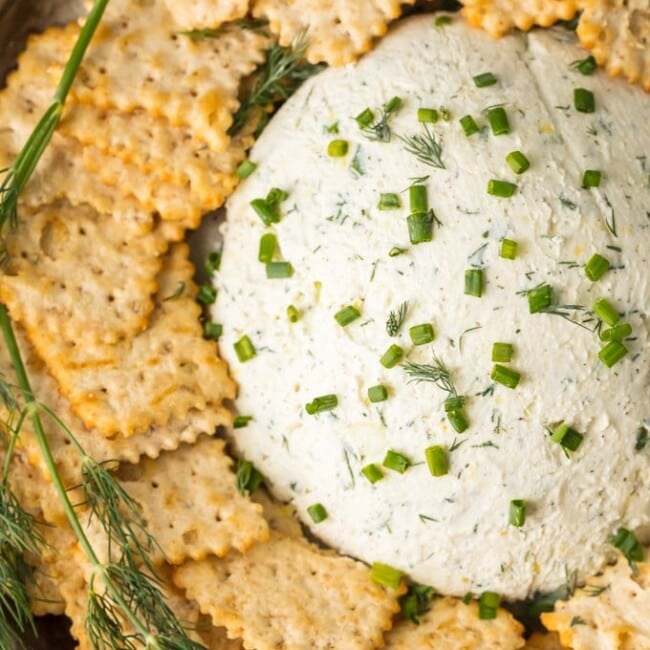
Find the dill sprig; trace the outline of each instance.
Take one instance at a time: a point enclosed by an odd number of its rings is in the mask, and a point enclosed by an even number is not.
[[[261,31],[263,32],[268,25],[267,21],[256,19],[250,19],[246,18],[232,21],[217,28],[212,28],[194,29],[178,32],[179,35],[185,36],[196,42],[200,42],[209,39],[218,38],[229,32],[234,28],[248,29],[257,32]]]
[[[423,133],[405,137],[399,136],[404,145],[404,149],[408,152],[416,156],[419,161],[429,166],[441,169],[446,169],[441,157],[442,153],[442,144],[441,140],[437,139],[432,129],[425,123],[423,126]]]
[[[370,123],[363,126],[361,130],[364,135],[368,140],[382,142],[386,143],[390,141],[392,136],[392,131],[389,122],[399,110],[402,106],[402,102],[401,98],[396,96],[392,98],[382,106],[381,114],[378,120],[374,120]]]
[[[593,312],[581,305],[553,305],[538,312],[558,316],[576,325],[593,333],[597,333],[602,328],[602,321],[594,316]],[[580,312],[584,314],[584,318],[580,320],[576,320],[573,316],[576,312]]]
[[[398,334],[403,324],[407,314],[409,305],[408,301],[404,301],[399,306],[397,310],[391,310],[386,323],[386,330],[389,336],[394,337]]]
[[[442,360],[434,353],[433,356],[433,363],[429,364],[421,364],[408,361],[402,366],[405,372],[410,378],[409,382],[432,382],[441,390],[447,393],[451,397],[459,397],[454,385],[451,373]]]
[[[304,81],[322,69],[324,65],[308,63],[305,59],[308,42],[303,32],[296,40],[291,47],[283,47],[276,44],[267,50],[265,65],[255,78],[249,91],[241,100],[240,106],[234,116],[232,125],[227,133],[232,136],[238,133],[244,126],[255,108],[265,109],[284,101],[293,94]],[[256,128],[259,133],[267,123],[263,114],[261,124]]]

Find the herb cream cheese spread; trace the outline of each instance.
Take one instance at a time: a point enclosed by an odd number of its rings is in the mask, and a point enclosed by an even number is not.
[[[318,537],[341,552],[367,561],[387,563],[449,595],[490,589],[516,599],[559,586],[569,571],[594,572],[606,562],[612,534],[621,526],[634,530],[650,523],[650,444],[646,446],[650,380],[650,99],[639,90],[600,74],[584,75],[573,62],[586,56],[564,29],[512,35],[496,42],[455,18],[450,24],[424,15],[403,21],[361,62],[312,77],[272,120],[250,154],[257,168],[229,200],[213,320],[223,325],[220,347],[239,386],[238,413],[253,418],[233,433],[236,449],[262,472],[275,496],[296,503],[299,515]]]

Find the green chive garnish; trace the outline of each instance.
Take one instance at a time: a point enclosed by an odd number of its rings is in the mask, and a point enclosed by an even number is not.
[[[338,404],[338,397],[334,394],[320,396],[315,398],[305,406],[305,409],[308,414],[313,415],[334,409]]]
[[[476,297],[481,297],[483,292],[484,282],[483,269],[469,269],[465,271],[464,280],[464,294]]]
[[[348,141],[340,139],[336,139],[329,142],[327,149],[327,154],[331,157],[342,157],[346,155],[348,151]]]
[[[361,472],[367,479],[372,485],[377,482],[383,478],[383,473],[379,467],[375,464],[369,464],[362,468]]]
[[[204,265],[204,268],[207,275],[211,277],[219,270],[221,261],[222,255],[221,251],[213,251],[210,252]]]
[[[233,424],[233,428],[236,429],[245,428],[249,423],[249,422],[253,420],[253,416],[239,415],[234,418]]]
[[[390,249],[389,254],[388,252],[389,257],[395,257],[400,255],[407,251],[405,250],[407,249],[398,247],[394,247]]]
[[[491,375],[492,380],[512,389],[516,388],[520,380],[520,373],[512,369],[495,363],[492,370]]]
[[[576,88],[574,91],[574,105],[577,111],[585,113],[591,113],[595,112],[595,99],[592,92],[583,88]]]
[[[290,262],[282,261],[270,262],[266,264],[266,277],[269,279],[281,279],[290,278],[293,274],[294,270]]]
[[[257,168],[257,164],[249,159],[245,159],[237,168],[236,173],[239,179],[245,179],[249,177]]]
[[[266,264],[271,262],[275,253],[277,245],[277,238],[275,234],[271,233],[266,233],[260,238],[258,258],[259,261]]]
[[[214,304],[216,300],[217,296],[217,290],[213,286],[209,285],[200,285],[197,295],[197,300],[203,304],[208,305]]]
[[[352,305],[348,305],[337,312],[334,316],[335,319],[340,326],[344,327],[346,326],[361,316],[360,312],[357,308]]]
[[[465,400],[464,396],[458,396],[456,395],[445,400],[444,405],[445,411],[448,413],[458,411],[464,408],[465,404]]]
[[[404,574],[400,571],[386,564],[375,562],[371,568],[371,579],[376,583],[382,586],[393,589],[398,589],[401,585]]]
[[[501,242],[500,253],[500,257],[505,259],[514,260],[517,254],[518,243],[515,241],[510,239],[504,238]]]
[[[437,110],[433,108],[419,108],[417,112],[417,116],[418,122],[427,123],[436,123],[439,119],[439,115]]]
[[[287,314],[288,320],[292,323],[296,323],[300,318],[301,314],[299,310],[293,305],[289,305],[287,308]]]
[[[599,187],[601,180],[601,172],[598,170],[586,170],[583,175],[582,183],[582,187],[588,189],[588,188]]]
[[[244,335],[232,345],[240,362],[246,362],[248,361],[256,356],[256,350],[248,335]]]
[[[612,305],[605,298],[598,298],[595,303],[593,309],[594,314],[608,326],[613,327],[620,319],[620,315]]]
[[[600,360],[609,368],[610,368],[623,358],[629,352],[628,348],[619,341],[615,340],[612,340],[601,349],[598,354]]]
[[[216,340],[222,335],[223,331],[223,325],[219,323],[215,323],[208,320],[204,325],[204,334],[205,338],[212,340]]]
[[[398,194],[394,193],[381,193],[379,200],[378,209],[383,210],[392,210],[397,209],[401,207],[401,200]]]
[[[432,212],[430,211],[411,214],[407,218],[407,223],[410,241],[414,245],[427,242],[432,241],[433,237],[433,224],[434,218]]]
[[[366,108],[360,113],[355,117],[355,119],[359,126],[362,128],[369,126],[373,122],[374,118],[374,113],[370,108]]]
[[[386,454],[382,463],[383,466],[399,473],[403,473],[410,467],[411,463],[408,457],[398,452],[389,449]]]
[[[462,433],[468,429],[469,424],[463,412],[454,410],[446,413],[448,420],[452,426],[454,430],[458,433]]]
[[[392,344],[380,359],[380,363],[387,369],[393,368],[402,358],[404,354],[404,350],[399,346],[395,344]]]
[[[318,524],[327,519],[328,515],[326,510],[321,503],[317,503],[312,505],[307,508],[307,512],[314,523]]]
[[[447,474],[449,470],[449,461],[446,449],[438,445],[433,445],[425,449],[425,458],[430,472],[432,476],[437,477],[443,476]]]
[[[599,280],[608,270],[610,266],[609,262],[606,258],[596,252],[588,261],[585,266],[585,273],[589,280],[593,282]]]
[[[436,27],[440,27],[448,25],[452,23],[453,21],[452,17],[448,15],[441,15],[443,16],[439,16],[434,20],[434,24]]]
[[[501,106],[496,106],[488,109],[487,112],[487,117],[492,131],[495,136],[511,133],[507,115],[505,109]]]
[[[492,179],[488,180],[487,193],[500,198],[509,198],[513,196],[517,189],[517,185],[513,183],[496,179]]]
[[[621,341],[626,338],[630,336],[632,332],[632,328],[630,324],[624,323],[608,329],[602,330],[600,334],[600,339],[604,341]]]
[[[529,169],[530,165],[529,161],[524,154],[520,151],[513,151],[506,156],[506,161],[507,163],[515,174],[520,174],[524,172]]]
[[[493,85],[497,83],[497,79],[492,72],[486,72],[481,74],[480,74],[473,77],[473,80],[476,86],[480,88],[487,87]]]
[[[583,440],[584,436],[568,425],[564,423],[562,423],[554,429],[551,436],[551,440],[561,445],[563,449],[573,452],[577,450]]]
[[[379,384],[368,388],[367,394],[370,402],[375,403],[385,401],[388,397],[388,393],[387,388],[383,384]]]
[[[497,612],[501,599],[500,595],[494,592],[486,591],[479,596],[479,618],[485,620],[495,619],[497,616]]]
[[[507,363],[511,361],[513,353],[513,348],[512,344],[508,343],[497,342],[493,344],[492,353],[492,361],[500,363]]]
[[[526,518],[526,510],[527,504],[525,500],[518,499],[510,501],[509,512],[509,522],[512,526],[521,527],[524,525]]]
[[[411,213],[422,213],[428,211],[428,204],[427,189],[425,185],[416,184],[409,187],[409,202]]]
[[[630,562],[642,562],[645,556],[645,552],[643,547],[634,534],[629,530],[621,526],[612,537],[611,542],[625,557]]]
[[[597,67],[596,59],[591,55],[590,55],[584,59],[575,61],[571,65],[571,67],[575,68],[582,74],[588,76],[593,74]]]
[[[466,115],[459,120],[464,132],[467,137],[471,136],[479,131],[479,127],[474,119],[471,115]]]
[[[265,199],[258,198],[251,201],[251,205],[262,221],[267,226],[280,221],[279,204],[288,197],[288,193],[279,188],[272,188]]]
[[[532,314],[541,312],[548,308],[552,303],[553,297],[553,291],[551,285],[545,284],[538,287],[534,288],[527,292],[527,295],[529,307],[529,312]]]
[[[424,345],[434,341],[434,330],[432,325],[428,323],[423,323],[409,328],[409,335],[414,345]]]

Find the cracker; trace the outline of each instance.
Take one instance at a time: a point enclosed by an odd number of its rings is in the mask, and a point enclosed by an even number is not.
[[[299,3],[292,0],[254,0],[252,8],[254,17],[263,18],[269,21],[271,31],[278,36],[281,45],[289,46],[304,34],[308,41],[306,56],[311,63],[325,62],[331,65],[342,65],[353,61],[372,47],[373,39],[385,35],[389,23],[400,16],[404,4],[413,4],[414,0],[403,2],[396,0],[303,0]]]
[[[145,432],[153,425],[164,426],[174,418],[180,419],[193,409],[203,410],[208,404],[217,404],[234,397],[235,387],[228,375],[225,363],[218,358],[215,342],[204,340],[199,319],[201,310],[194,298],[197,289],[192,280],[194,269],[188,258],[188,246],[177,243],[164,258],[162,270],[158,278],[159,289],[149,327],[137,336],[113,344],[77,345],[44,336],[40,330],[29,331],[28,335],[36,350],[70,402],[72,409],[88,428],[96,428],[103,436],[112,437],[119,434],[126,437]]]
[[[536,25],[546,27],[550,26],[560,20],[571,20],[577,13],[581,5],[581,0],[461,0],[463,7],[462,13],[471,25],[482,28],[495,37],[501,37],[515,28],[527,31]]]
[[[442,648],[449,650],[517,650],[524,647],[523,626],[515,620],[511,614],[502,608],[498,609],[496,619],[484,620],[479,617],[478,602],[472,601],[467,604],[457,598],[443,597],[433,601],[431,609],[420,618],[420,625],[415,625],[409,621],[399,622],[386,637],[386,650],[411,650],[415,648],[422,650]]]
[[[530,636],[523,650],[563,650],[564,646],[561,645],[557,634],[553,633],[548,633],[544,634],[540,633],[535,633]]]
[[[255,546],[245,554],[233,553],[223,559],[210,558],[200,562],[188,562],[174,571],[173,580],[190,598],[198,602],[202,612],[210,615],[215,626],[225,626],[230,637],[243,639],[245,647],[260,650],[288,650],[344,648],[348,650],[371,649],[382,645],[384,632],[391,627],[392,616],[398,611],[397,592],[389,592],[372,582],[368,568],[362,564],[323,550],[303,540],[286,537],[273,531],[269,542]]]
[[[585,587],[577,590],[569,600],[556,602],[554,611],[541,614],[542,622],[550,630],[558,632],[562,644],[576,650],[650,650],[650,562],[638,563],[634,572],[624,557],[620,556],[615,565],[607,567],[600,575],[588,579]]]
[[[284,537],[296,539],[304,539],[302,527],[296,513],[295,507],[291,504],[285,504],[272,499],[265,490],[260,489],[251,495],[252,500],[261,505],[263,509],[264,516],[268,523],[270,528]]]
[[[178,0],[163,0],[167,7],[173,19],[180,29],[186,30],[210,28],[216,28],[224,23],[245,17],[249,7],[249,0],[195,0],[191,2],[178,2]]]
[[[604,66],[610,75],[624,75],[630,82],[639,84],[650,93],[650,5],[647,0],[582,0],[583,11],[578,24],[577,33],[582,45],[591,51],[598,64]]]
[[[216,151],[223,151],[230,142],[226,132],[232,123],[232,116],[238,107],[239,82],[262,62],[270,39],[257,31],[234,25],[224,30],[215,38],[192,39],[181,33],[163,1],[158,0],[111,0],[80,69],[71,93],[76,100],[103,108],[117,108],[125,112],[132,112],[138,107],[147,109],[153,116],[165,116],[173,126],[191,127],[199,139]]]

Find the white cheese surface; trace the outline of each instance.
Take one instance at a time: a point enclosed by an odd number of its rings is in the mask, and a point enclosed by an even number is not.
[[[650,190],[650,98],[637,89],[601,75],[583,76],[569,65],[585,55],[564,30],[513,35],[496,42],[455,18],[452,25],[436,28],[430,15],[403,21],[359,64],[328,70],[307,82],[271,121],[250,156],[260,166],[231,198],[223,233],[225,244],[212,319],[224,325],[221,348],[240,387],[237,409],[254,420],[233,432],[236,448],[262,471],[278,498],[292,500],[315,535],[341,552],[371,562],[386,562],[448,595],[492,589],[514,599],[559,586],[568,571],[593,572],[605,562],[611,533],[622,525],[632,529],[650,522],[650,449],[635,451],[638,429],[649,420]],[[552,314],[530,314],[526,297],[517,294],[541,283],[552,284],[557,304],[591,306],[605,296],[634,328],[628,356],[608,370],[597,357],[602,344],[595,332]],[[460,436],[448,425],[443,406],[446,395],[432,383],[411,384],[400,365],[386,370],[378,360],[393,342],[403,347],[409,360],[428,364],[434,351],[450,369],[457,391],[466,396],[470,428]],[[431,126],[442,143],[443,170],[427,166],[405,151],[399,137],[422,132],[415,115],[419,106],[450,110],[451,119]],[[406,223],[410,178],[426,176],[429,202],[441,222],[431,242],[411,246]],[[368,106],[378,115],[382,104],[397,94],[404,105],[390,125],[394,135],[389,143],[368,141],[353,118]],[[268,279],[257,255],[260,236],[271,229],[277,235],[282,259],[292,262],[295,272],[291,279]],[[492,343],[512,342],[515,356],[509,366],[522,374],[517,389],[491,384]],[[288,192],[280,222],[268,230],[248,204],[276,186]],[[372,485],[359,471],[370,462],[380,466],[389,448],[406,455],[414,464],[403,474],[384,468],[384,479]],[[549,437],[546,427],[563,420],[585,436],[581,447],[569,457]],[[424,448],[434,444],[451,447],[449,475],[434,479],[424,461]],[[504,104],[513,133],[495,137],[487,126],[484,108]],[[597,283],[587,280],[583,266],[595,251],[609,258],[613,268]],[[464,295],[464,271],[475,266],[484,269],[486,284],[482,299]],[[308,416],[304,406],[316,396],[336,393],[339,405],[331,412]],[[392,339],[386,332],[387,315],[405,300],[410,306],[400,334]],[[437,336],[431,345],[414,347],[407,332],[411,326],[431,322]],[[594,91],[596,113],[577,113],[572,102],[576,86]],[[517,183],[518,192],[507,200],[486,194],[491,177]],[[510,500],[527,500],[527,520],[521,529],[508,524]],[[512,150],[521,150],[531,162],[530,170],[516,177],[504,160]],[[232,345],[247,333],[258,354],[245,364],[238,361]],[[362,317],[346,327],[338,326],[333,314],[350,303],[358,307]],[[381,192],[400,192],[403,208],[382,212],[376,207]],[[498,257],[501,238],[516,239],[520,249],[514,262]],[[332,159],[325,151],[334,137],[349,141],[349,155]],[[388,401],[370,404],[366,389],[381,382],[390,388]],[[581,189],[585,169],[603,170],[599,189]],[[466,138],[457,120],[470,113],[483,129]],[[305,510],[322,502],[329,518],[314,526]],[[471,77],[491,70],[498,84],[477,89]],[[292,324],[285,315],[288,304],[299,308],[303,318]],[[405,247],[403,255],[389,257],[392,247]],[[338,136],[326,131],[338,122]],[[351,168],[355,157],[362,175]]]

